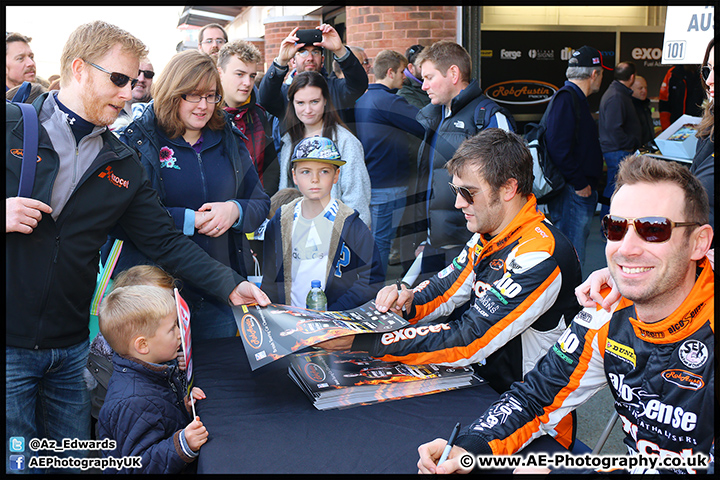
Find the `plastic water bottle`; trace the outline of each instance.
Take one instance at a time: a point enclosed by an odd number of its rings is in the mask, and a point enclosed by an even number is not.
[[[324,292],[321,288],[321,284],[320,280],[313,280],[311,283],[311,288],[306,298],[306,308],[319,311],[325,311],[327,307],[327,300],[326,296]]]

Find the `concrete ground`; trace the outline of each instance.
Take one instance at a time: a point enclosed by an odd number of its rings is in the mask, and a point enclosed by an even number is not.
[[[578,423],[578,429],[577,438],[591,449],[594,448],[614,410],[612,397],[608,389],[604,388],[584,404],[577,409]],[[594,217],[586,249],[586,258],[583,273],[584,279],[595,270],[606,267],[605,252],[605,240],[600,231],[600,217],[597,213]],[[627,451],[622,441],[624,437],[621,427],[621,423],[618,419],[601,451],[603,455],[616,454],[626,454]],[[399,265],[389,265],[385,284],[393,284],[404,273]]]

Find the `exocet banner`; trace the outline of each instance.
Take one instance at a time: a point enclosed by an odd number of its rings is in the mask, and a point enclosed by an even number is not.
[[[689,64],[698,64],[702,63],[705,51],[710,39],[714,37],[714,6],[668,6],[662,52],[662,63],[666,65]]]

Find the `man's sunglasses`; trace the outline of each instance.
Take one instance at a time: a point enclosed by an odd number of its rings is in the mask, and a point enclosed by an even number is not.
[[[473,193],[472,194],[468,188],[462,186],[458,186],[450,182],[449,183],[450,188],[455,196],[460,195],[468,204],[473,205],[474,201],[473,197],[478,194],[483,192],[483,190]]]
[[[154,71],[148,70],[139,70],[138,73],[138,77],[141,73],[142,74],[148,79],[152,79],[154,76]]]
[[[711,72],[713,71],[713,67],[712,67],[708,65],[705,65],[701,67],[701,74],[704,81],[707,81],[709,77]]]
[[[661,243],[669,240],[673,229],[677,227],[693,226],[700,225],[698,222],[676,222],[664,217],[625,218],[612,215],[607,215],[602,218],[601,224],[602,230],[607,240],[615,242],[622,240],[627,232],[629,224],[632,223],[636,232],[640,238],[647,242],[654,243]]]
[[[111,82],[117,86],[121,88],[125,86],[129,81],[131,84],[131,88],[134,88],[138,81],[138,78],[132,79],[128,76],[121,73],[115,72],[111,72],[93,63],[88,64],[103,72],[109,74]]]

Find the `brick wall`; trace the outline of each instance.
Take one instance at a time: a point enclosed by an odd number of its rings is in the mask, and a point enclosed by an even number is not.
[[[367,55],[372,59],[383,49],[391,49],[404,54],[407,48],[415,44],[426,46],[440,40],[455,40],[457,28],[456,14],[457,10],[456,6],[388,6],[356,7],[346,6],[347,44],[364,48]]]
[[[263,66],[265,61],[266,56],[265,51],[265,41],[263,40],[252,40],[248,42],[251,43],[256,47],[257,47],[261,54],[261,60],[259,64],[258,65],[259,72],[263,72],[266,70]]]

